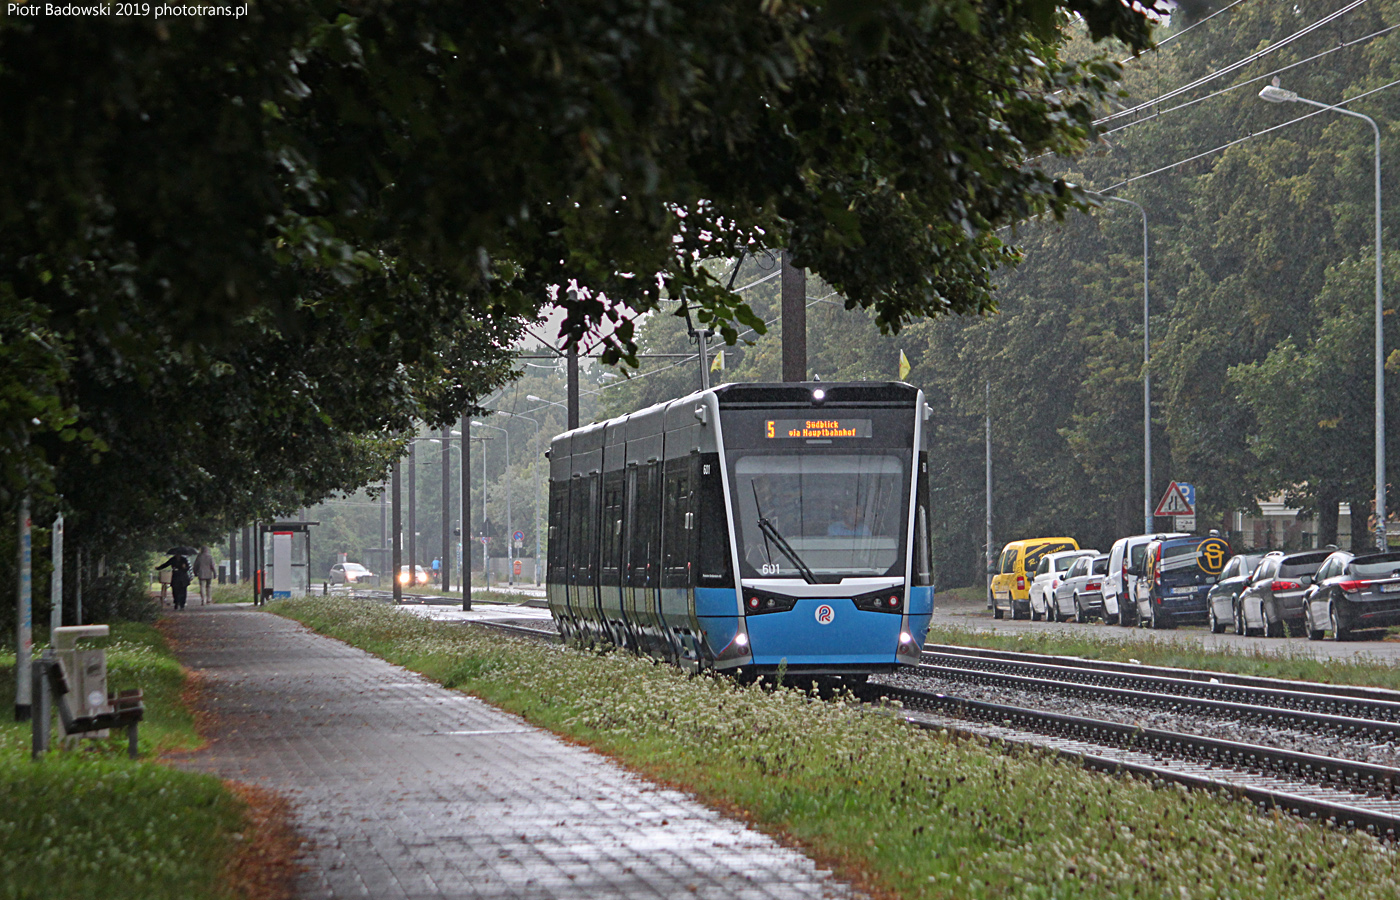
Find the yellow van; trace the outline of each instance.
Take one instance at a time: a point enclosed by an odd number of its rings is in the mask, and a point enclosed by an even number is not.
[[[1076,539],[1069,537],[1045,537],[1011,542],[1005,545],[991,583],[993,598],[993,614],[995,619],[1002,619],[1009,610],[1013,619],[1030,618],[1030,584],[1037,566],[1044,554],[1062,551],[1080,549]]]

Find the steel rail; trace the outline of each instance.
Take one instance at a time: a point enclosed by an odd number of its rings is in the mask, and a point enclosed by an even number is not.
[[[1346,737],[1394,740],[1400,737],[1400,723],[1381,721],[1292,709],[1136,690],[1030,676],[924,664],[916,667],[915,672],[956,680],[1000,686],[1026,688],[1101,701],[1114,701],[1130,706],[1188,712],[1271,727],[1285,727],[1303,731],[1325,728],[1329,734]]]
[[[1400,691],[1368,686],[1333,684],[1274,678],[1216,671],[1147,665],[1139,663],[1088,659],[1079,657],[999,650],[958,645],[925,644],[924,652],[1002,660],[1041,663],[1112,672],[1169,677],[1192,681],[1214,681],[1225,684],[1259,687],[1392,702],[1400,704]]]
[[[1238,704],[1266,706],[1270,708],[1395,723],[1400,723],[1400,701],[1371,697],[1340,696],[1326,690],[1326,686],[1292,682],[1285,686],[1261,686],[1082,667],[1073,664],[1073,658],[1060,657],[1053,661],[1000,658],[941,652],[925,653],[923,658],[935,661],[941,668],[1031,676],[1058,682],[1111,687],[1186,698],[1202,698]]]
[[[1366,831],[1383,840],[1394,841],[1400,828],[1400,772],[1388,767],[1218,739],[905,689],[871,685],[864,694],[899,700],[911,725],[998,739],[1007,743],[1041,747],[1090,768],[1113,773],[1124,772],[1249,799],[1263,809],[1276,808],[1301,817]],[[967,721],[982,723],[980,729],[967,726]]]

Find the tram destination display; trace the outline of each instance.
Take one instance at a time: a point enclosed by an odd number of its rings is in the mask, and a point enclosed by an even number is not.
[[[844,438],[871,438],[873,433],[872,420],[868,418],[813,418],[811,419],[784,419],[766,420],[764,434],[767,439],[821,439]]]

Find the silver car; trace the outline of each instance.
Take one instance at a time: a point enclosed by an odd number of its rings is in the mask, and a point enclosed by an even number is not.
[[[1103,586],[1107,574],[1110,557],[1106,553],[1095,556],[1088,556],[1077,559],[1056,589],[1054,595],[1055,605],[1062,619],[1072,617],[1075,622],[1083,623],[1095,618],[1103,618],[1105,614]]]
[[[358,584],[373,583],[377,581],[377,576],[361,564],[349,562],[335,564],[330,568],[329,578],[330,584]]]

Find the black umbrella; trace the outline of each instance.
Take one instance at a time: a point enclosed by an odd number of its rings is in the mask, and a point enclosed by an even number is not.
[[[170,555],[179,555],[188,556],[197,554],[198,551],[194,548],[184,545],[172,547],[168,552]]]

